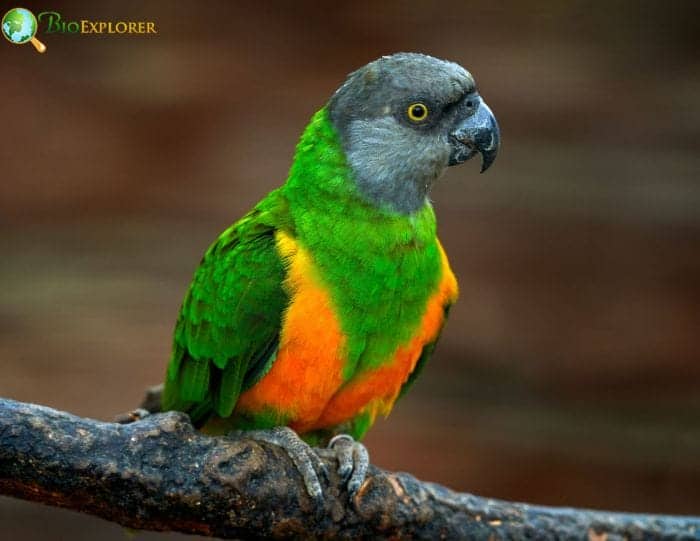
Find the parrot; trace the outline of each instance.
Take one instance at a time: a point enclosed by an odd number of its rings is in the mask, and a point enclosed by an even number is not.
[[[473,76],[458,64],[419,53],[398,53],[382,57],[353,72],[311,118],[299,139],[286,180],[225,231],[206,249],[180,308],[162,394],[162,409],[186,412],[200,432],[217,435],[242,434],[283,448],[300,473],[308,494],[316,501],[323,501],[320,479],[324,466],[312,446],[327,445],[336,455],[339,475],[351,496],[361,487],[369,465],[369,452],[360,442],[377,417],[388,415],[398,398],[406,392],[430,358],[450,309],[458,294],[457,282],[436,232],[436,219],[429,192],[445,170],[481,154],[483,173],[494,162],[500,146],[500,132],[496,118],[479,93]]]

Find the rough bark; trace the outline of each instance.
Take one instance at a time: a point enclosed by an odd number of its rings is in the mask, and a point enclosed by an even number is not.
[[[326,498],[323,509],[314,509],[292,464],[280,448],[243,437],[235,439],[203,436],[196,432],[185,415],[172,412],[152,415],[131,424],[99,422],[36,405],[0,399],[0,493],[93,514],[135,529],[170,530],[226,538],[263,539],[316,538],[489,539],[700,539],[700,518],[626,514],[577,509],[545,507],[495,500],[454,492],[433,483],[420,482],[409,474],[388,472],[372,467],[365,483],[353,501],[340,489],[332,453],[319,450],[331,474],[323,484]]]

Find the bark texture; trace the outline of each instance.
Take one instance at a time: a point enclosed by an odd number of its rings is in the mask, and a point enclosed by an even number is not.
[[[350,502],[334,472],[337,465],[331,452],[319,450],[331,474],[324,483],[325,503],[322,509],[315,508],[306,494],[300,478],[286,454],[277,447],[243,437],[234,439],[199,435],[185,415],[172,412],[155,414],[129,424],[110,423],[81,418],[42,406],[0,399],[0,493],[93,514],[135,529],[170,530],[224,538],[327,539],[395,538],[408,539],[550,539],[595,540],[700,539],[700,518],[629,514],[566,508],[554,508],[495,500],[453,491],[432,483],[422,482],[407,474],[383,471],[373,467],[356,497]]]

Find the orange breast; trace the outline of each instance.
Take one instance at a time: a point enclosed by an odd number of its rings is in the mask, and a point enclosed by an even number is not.
[[[376,369],[362,373],[343,385],[343,353],[346,340],[334,311],[331,297],[317,276],[311,257],[293,238],[283,233],[277,233],[277,247],[289,265],[286,286],[291,293],[291,302],[284,317],[278,355],[269,372],[253,387],[240,396],[236,411],[256,413],[273,409],[283,414],[290,426],[300,433],[331,427],[349,420],[362,412],[369,412],[372,420],[378,413],[389,414],[402,386],[412,372],[425,345],[435,340],[443,323],[445,306],[457,297],[457,284],[441,246],[442,278],[437,290],[429,300],[422,320],[413,339],[398,347],[391,361]]]
[[[236,409],[244,412],[259,413],[273,408],[302,427],[318,419],[325,406],[342,383],[342,355],[345,339],[333,310],[329,294],[320,284],[309,255],[292,237],[279,232],[276,237],[278,250],[289,266],[285,285],[291,293],[291,302],[284,316],[278,354],[268,373],[254,386],[240,396]]]
[[[443,249],[439,245],[442,262],[442,278],[438,289],[429,300],[420,325],[414,337],[409,343],[399,346],[392,361],[376,369],[364,373],[352,380],[333,396],[312,429],[334,426],[350,419],[362,412],[368,412],[372,423],[378,413],[388,415],[402,387],[415,367],[425,345],[435,340],[444,322],[444,307],[456,299],[458,292],[457,283]]]

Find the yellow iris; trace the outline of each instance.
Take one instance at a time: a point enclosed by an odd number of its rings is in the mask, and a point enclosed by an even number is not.
[[[414,122],[421,122],[427,118],[428,114],[428,109],[426,105],[422,103],[418,102],[410,104],[407,110],[407,115],[410,120]]]

